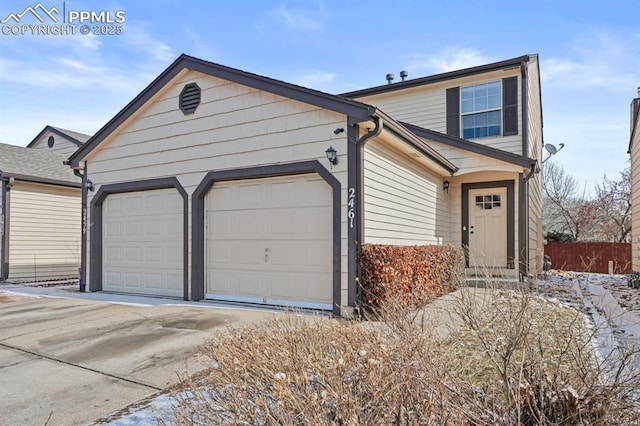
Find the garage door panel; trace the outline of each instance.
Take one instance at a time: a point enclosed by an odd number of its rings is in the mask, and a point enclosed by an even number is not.
[[[245,243],[246,244],[237,244],[239,245],[231,244],[236,247],[234,247],[233,252],[238,253],[238,263],[242,265],[251,265],[258,266],[262,264],[263,253],[258,246]]]
[[[117,281],[125,283],[125,287],[132,288],[138,288],[142,286],[143,279],[141,273],[134,273],[128,272],[130,273],[118,273],[119,277]],[[121,279],[122,276],[124,276],[124,280]]]
[[[182,268],[183,261],[183,257],[184,253],[183,252],[182,245],[177,245],[173,246],[167,246],[163,247],[162,256],[162,261],[167,265],[173,265],[174,269],[178,267],[178,268]]]
[[[139,214],[143,213],[143,201],[140,197],[134,196],[130,196],[125,198],[125,203],[124,203],[126,210],[129,214]]]
[[[144,260],[149,266],[153,263],[162,264],[165,258],[163,255],[164,250],[160,247],[147,247],[144,252]],[[137,251],[140,252],[140,250]]]
[[[109,246],[105,247],[103,251],[105,256],[105,260],[108,262],[120,261],[123,257],[122,256],[122,248],[118,246],[117,247]]]
[[[329,185],[316,175],[306,175],[252,180],[253,181],[215,183],[206,197],[206,285],[208,297],[229,300],[249,301],[331,309],[333,297],[332,289],[333,275],[332,191]],[[321,289],[309,289],[319,284]]]
[[[227,295],[231,294],[231,270],[220,270],[218,269],[214,272],[210,272],[209,277],[207,291],[216,294]]]
[[[261,297],[262,293],[263,277],[260,271],[250,272],[245,270],[236,272],[233,276],[237,277],[237,286],[239,296],[252,297]]]
[[[150,273],[148,272],[143,275],[144,279],[144,285],[145,289],[160,290],[164,289],[163,282],[163,276],[159,273]]]
[[[176,297],[183,297],[183,199],[174,188],[108,195],[103,204],[103,290]]]
[[[297,204],[300,204],[300,192],[296,180],[289,180],[291,181],[280,182],[276,182],[269,185],[268,193],[272,202],[272,205],[280,207],[283,206],[291,207]]]
[[[177,292],[182,292],[183,288],[183,279],[184,279],[182,274],[168,272],[165,274],[166,280],[166,287]]]
[[[236,221],[226,212],[217,212],[213,213],[207,213],[206,217],[207,229],[207,237],[216,237],[228,235],[233,234],[237,227]]]
[[[206,252],[207,258],[207,265],[218,266],[223,266],[228,265],[235,261],[237,262],[237,257],[238,249],[230,246],[229,245],[219,244],[216,245],[208,244]]]
[[[318,244],[309,244],[306,251],[306,255],[305,264],[310,267],[318,266],[319,267],[323,267],[331,263],[332,259],[332,252],[327,251],[324,244],[316,243]]]
[[[128,221],[124,223],[125,235],[126,237],[141,235],[142,233],[142,224],[138,221]]]
[[[107,271],[109,270],[105,271],[105,284],[107,284],[114,287],[121,287],[122,285],[121,273],[117,271]]]
[[[145,237],[162,236],[164,230],[163,221],[160,219],[148,219],[144,225],[145,233]]]
[[[319,209],[314,209],[309,211],[304,217],[305,234],[316,234],[325,238],[326,240],[328,231],[330,231],[332,227],[331,210],[328,208],[323,208]]]
[[[255,204],[256,200],[258,200],[262,197],[260,185],[256,183],[250,183],[246,184],[239,184],[236,194],[236,204],[239,206],[251,206]],[[234,201],[232,197],[230,202]]]
[[[305,266],[305,261],[306,257],[305,255],[306,247],[294,244],[281,244],[273,243],[271,246],[271,256],[270,263],[275,267],[287,266],[296,269],[300,269],[300,266]]]
[[[134,246],[136,247],[124,247],[124,259],[125,259],[127,263],[134,263],[141,262],[143,259],[143,251],[140,247]]]
[[[271,234],[295,235],[298,230],[300,221],[298,215],[294,213],[289,209],[285,210],[281,208],[271,216]]]
[[[123,199],[114,197],[109,201],[111,202],[103,204],[103,213],[105,217],[109,215],[115,213],[119,213],[123,211],[122,207]]]
[[[103,228],[106,235],[110,237],[117,237],[121,235],[122,235],[122,224],[119,222],[114,222],[109,220],[105,220],[103,223]]]
[[[309,300],[319,302],[327,300],[331,300],[332,296],[332,288],[325,285],[325,277],[319,274],[317,275],[310,275],[308,284],[305,288],[306,292],[306,298]]]
[[[271,278],[270,293],[272,298],[278,300],[301,300],[305,297],[300,290],[302,286],[299,284],[296,285],[296,281],[294,276],[288,276],[280,274],[279,275],[275,275]]]
[[[241,235],[248,236],[259,237],[264,234],[264,221],[262,215],[253,211],[237,211],[234,218],[238,221],[232,221],[232,229],[237,229]],[[233,226],[236,222],[237,226]]]

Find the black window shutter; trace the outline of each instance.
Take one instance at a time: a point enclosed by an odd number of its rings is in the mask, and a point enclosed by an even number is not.
[[[447,120],[447,134],[451,136],[460,137],[460,89],[461,88],[457,87],[446,89],[446,104],[447,112],[446,110]]]
[[[511,77],[509,78],[504,78],[502,83],[503,87],[503,136],[516,135],[518,134],[518,106],[517,104],[518,100],[517,87],[518,81],[517,77]]]

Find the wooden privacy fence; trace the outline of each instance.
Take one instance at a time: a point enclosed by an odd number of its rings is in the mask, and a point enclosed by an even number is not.
[[[548,241],[544,248],[544,253],[551,258],[552,268],[561,270],[570,271],[608,273],[608,261],[613,261],[614,269],[614,273],[621,274],[630,273],[632,268],[631,255],[632,249],[630,243],[586,242],[562,242]]]

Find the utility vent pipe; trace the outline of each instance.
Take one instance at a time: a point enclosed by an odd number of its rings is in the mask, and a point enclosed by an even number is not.
[[[408,72],[405,70],[404,70],[400,72],[400,76],[402,80],[402,81],[406,81],[405,80],[408,76]],[[640,88],[639,89],[640,91]]]
[[[394,75],[391,73],[390,73],[386,75],[386,79],[388,84],[391,84],[394,78]]]

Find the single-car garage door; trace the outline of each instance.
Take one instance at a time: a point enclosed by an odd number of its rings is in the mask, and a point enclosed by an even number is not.
[[[215,183],[206,195],[206,286],[207,298],[213,299],[325,309],[332,309],[332,254],[332,191],[330,186],[316,174]]]
[[[114,194],[108,195],[103,205],[103,290],[118,292],[175,297],[183,297],[183,199],[174,188]]]

